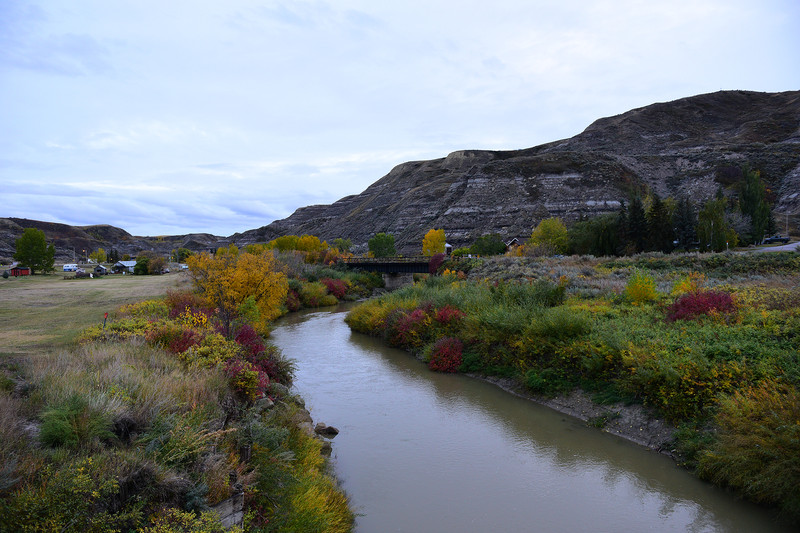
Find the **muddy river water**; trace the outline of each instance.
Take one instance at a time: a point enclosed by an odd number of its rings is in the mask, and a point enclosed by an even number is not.
[[[346,306],[334,310],[294,314],[280,320],[272,335],[273,342],[298,363],[294,388],[304,399],[315,421],[338,427],[340,433],[333,441],[332,465],[358,516],[356,530],[360,533],[403,532],[736,532],[748,533],[792,531],[775,523],[772,514],[694,478],[662,455],[589,427],[585,423],[512,395],[493,385],[466,376],[435,373],[406,352],[387,347],[378,339],[352,332],[344,322]]]

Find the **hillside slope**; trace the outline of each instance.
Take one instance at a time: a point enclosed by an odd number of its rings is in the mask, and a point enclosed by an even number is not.
[[[400,164],[360,194],[348,196],[332,204],[302,207],[289,217],[260,228],[231,236],[237,244],[266,241],[284,234],[313,234],[328,240],[342,236],[362,245],[378,231],[395,235],[399,249],[408,252],[418,251],[423,235],[431,228],[443,228],[453,246],[467,245],[483,234],[496,231],[506,238],[529,235],[532,229],[543,217],[558,216],[568,220],[613,211],[634,192],[655,191],[663,197],[688,195],[696,201],[712,196],[720,186],[729,189],[738,178],[743,163],[761,171],[773,194],[777,212],[800,213],[800,91],[773,93],[723,91],[642,107],[616,116],[599,119],[575,137],[527,149],[512,151],[461,150],[444,158]]]

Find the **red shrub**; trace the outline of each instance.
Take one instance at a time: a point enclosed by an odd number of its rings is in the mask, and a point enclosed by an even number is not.
[[[429,322],[429,317],[423,308],[417,308],[410,313],[401,315],[394,326],[394,333],[390,338],[391,342],[396,345],[407,346],[419,346],[421,343],[421,336]]]
[[[181,326],[174,324],[163,324],[157,325],[151,321],[152,327],[147,331],[145,339],[147,343],[168,349],[175,340],[180,338],[183,332],[183,328]]]
[[[201,297],[197,294],[189,291],[174,291],[168,290],[166,296],[165,301],[169,309],[169,318],[175,318],[187,310],[187,308],[194,313],[201,312],[210,318],[213,314],[212,310],[206,307],[205,303]]]
[[[302,308],[302,304],[298,293],[292,289],[289,289],[287,293],[286,302],[286,306],[289,311],[297,311]]]
[[[459,309],[447,304],[442,308],[436,311],[435,320],[439,323],[443,325],[447,325],[452,322],[457,321],[461,319],[466,316],[464,312]]]
[[[463,344],[459,339],[451,337],[443,337],[435,343],[432,351],[431,358],[428,364],[429,368],[435,371],[452,373],[457,372],[462,363],[462,356]]]
[[[202,334],[193,329],[187,328],[183,328],[180,335],[169,342],[168,350],[174,353],[183,353],[191,347],[200,344],[202,340]]]
[[[262,338],[250,324],[245,324],[239,328],[235,338],[235,342],[242,346],[247,354],[251,356],[257,355],[265,350],[265,344]]]
[[[344,280],[328,278],[324,278],[320,280],[327,288],[330,293],[340,300],[343,299],[346,294],[347,290],[347,284]]]
[[[267,374],[258,370],[248,361],[236,358],[227,361],[224,368],[226,374],[229,380],[230,387],[238,394],[249,401],[253,401],[264,395],[269,386],[269,378]]]
[[[736,311],[736,307],[731,294],[721,291],[702,291],[685,294],[678,298],[667,310],[667,321],[687,320],[714,313],[731,313]]]
[[[439,253],[432,256],[429,262],[429,273],[432,275],[436,274],[441,266],[444,262],[447,256],[443,253]]]

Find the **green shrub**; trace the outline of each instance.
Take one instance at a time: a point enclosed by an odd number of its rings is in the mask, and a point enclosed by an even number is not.
[[[139,530],[142,533],[237,533],[243,530],[237,526],[230,528],[223,527],[219,520],[219,518],[214,512],[204,512],[198,515],[192,512],[185,512],[178,509],[170,508],[162,511],[153,521],[152,525],[143,528]]]
[[[774,381],[766,381],[754,387],[744,389],[722,399],[716,421],[719,428],[717,441],[699,458],[698,471],[702,478],[736,489],[752,500],[763,504],[780,506],[781,510],[793,519],[800,519],[800,416],[800,395],[796,389]]]
[[[54,447],[63,446],[74,448],[94,445],[98,445],[101,441],[113,439],[115,435],[111,432],[112,420],[109,414],[90,407],[88,400],[84,397],[76,394],[68,398],[65,402],[49,407],[42,415],[42,424],[39,437],[43,444]]]
[[[554,341],[564,341],[587,334],[591,331],[591,322],[584,313],[564,307],[553,307],[534,317],[533,321],[526,329],[524,335],[534,342],[536,338]]]
[[[573,388],[572,383],[564,378],[557,369],[551,368],[546,368],[542,370],[531,369],[526,372],[525,377],[525,384],[532,392],[548,396],[552,396],[561,392],[565,392]]]
[[[112,477],[107,477],[93,462],[93,458],[81,458],[74,461],[69,461],[57,467],[50,465],[44,467],[35,481],[17,489],[11,497],[0,503],[0,530],[23,532],[57,531],[68,533],[84,533],[114,531],[128,531],[142,521],[142,513],[139,505],[133,504],[112,511],[112,500],[118,490],[118,482]]]
[[[148,431],[142,437],[141,441],[145,446],[146,452],[151,455],[162,464],[173,467],[185,467],[197,460],[202,454],[211,450],[226,431],[213,431],[208,428],[209,422],[206,415],[202,409],[195,409],[182,414],[170,414],[159,417]]]

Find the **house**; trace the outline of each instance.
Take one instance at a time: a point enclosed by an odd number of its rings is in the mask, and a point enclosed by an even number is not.
[[[29,267],[13,266],[10,270],[10,275],[15,277],[22,276],[31,275],[31,271]]]
[[[136,265],[136,261],[119,261],[114,264],[112,268],[113,272],[118,273],[133,273],[135,265]]]
[[[525,244],[528,238],[522,237],[514,237],[510,240],[505,242],[506,247],[506,251],[508,252],[516,248]]]
[[[106,267],[102,265],[97,265],[93,270],[94,274],[97,275],[107,275],[108,271]]]

